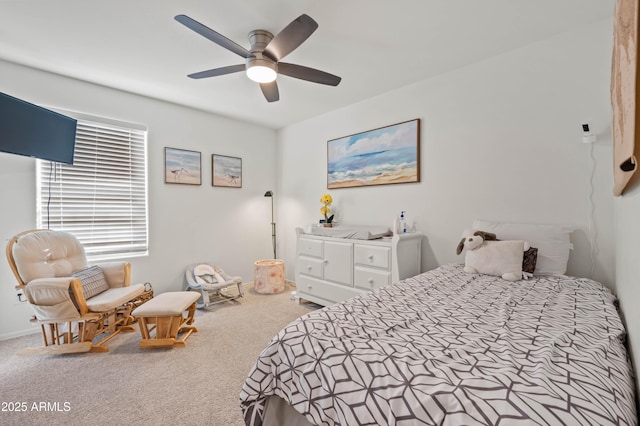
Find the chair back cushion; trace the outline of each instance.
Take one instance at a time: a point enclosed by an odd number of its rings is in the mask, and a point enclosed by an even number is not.
[[[18,273],[25,283],[37,278],[49,278],[70,276],[75,271],[81,270],[87,267],[86,255],[83,247],[76,237],[66,232],[47,230],[40,230],[21,236],[12,248],[12,254]]]

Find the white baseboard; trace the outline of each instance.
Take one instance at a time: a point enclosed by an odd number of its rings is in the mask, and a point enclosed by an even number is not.
[[[40,327],[36,328],[34,327],[32,328],[31,328],[14,332],[1,335],[0,336],[0,341],[7,340],[18,337],[21,337],[29,335],[36,334],[40,333],[41,331]]]

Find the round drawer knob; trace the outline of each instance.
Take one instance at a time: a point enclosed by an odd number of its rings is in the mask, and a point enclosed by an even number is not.
[[[312,286],[310,285],[308,285],[308,289],[311,290],[312,288]]]
[[[310,272],[312,270],[312,266],[307,266],[307,268]]]
[[[368,258],[368,259],[372,261],[374,257],[373,255],[369,255]]]
[[[374,280],[370,278],[369,277],[368,282],[369,284],[373,284],[374,282]]]

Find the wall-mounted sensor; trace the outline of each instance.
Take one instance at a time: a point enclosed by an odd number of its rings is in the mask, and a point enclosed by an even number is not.
[[[585,122],[584,122],[580,125],[582,125],[582,129],[583,135],[582,142],[586,144],[591,143],[595,143],[597,139],[596,135],[592,133],[589,123]]]

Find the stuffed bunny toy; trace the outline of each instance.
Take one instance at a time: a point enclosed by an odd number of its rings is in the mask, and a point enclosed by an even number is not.
[[[487,233],[482,231],[468,230],[463,233],[462,238],[457,248],[457,255],[466,249],[464,271],[468,273],[477,274],[476,273],[499,276],[506,280],[515,281],[522,279],[522,263],[524,251],[528,249],[528,243],[519,240],[509,241],[498,241],[495,234]]]

